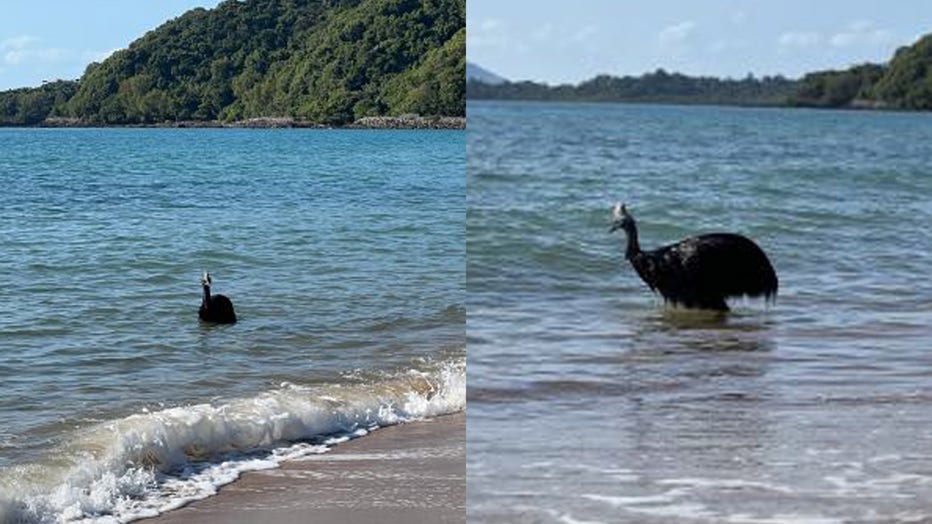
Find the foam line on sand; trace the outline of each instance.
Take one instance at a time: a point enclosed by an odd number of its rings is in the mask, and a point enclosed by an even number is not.
[[[222,488],[218,494],[155,518],[138,521],[147,524],[249,523],[260,522],[271,524],[310,522],[375,524],[380,523],[461,523],[466,521],[465,501],[466,487],[465,454],[466,416],[464,412],[423,421],[390,426],[338,445],[326,453],[286,462],[279,468],[245,473],[239,480]]]

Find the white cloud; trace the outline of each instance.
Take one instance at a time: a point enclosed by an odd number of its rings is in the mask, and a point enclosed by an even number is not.
[[[3,55],[3,62],[8,65],[18,65],[38,62],[41,63],[58,63],[66,61],[72,58],[73,54],[71,51],[59,48],[45,48],[43,49],[14,49],[6,51]]]
[[[0,69],[8,79],[7,83],[38,83],[38,79],[66,78],[78,76],[88,63],[105,59],[116,50],[103,51],[70,49],[52,46],[45,40],[30,35],[19,35],[0,41]]]
[[[778,38],[778,43],[781,49],[800,48],[807,48],[815,46],[821,43],[822,39],[821,35],[816,32],[807,32],[792,31],[781,34]]]
[[[535,45],[548,45],[556,47],[566,47],[570,45],[583,44],[589,43],[593,37],[599,33],[600,29],[597,25],[589,24],[574,28],[556,25],[550,22],[546,22],[532,30],[529,34]]]
[[[571,37],[570,40],[574,42],[585,42],[594,36],[599,32],[599,28],[594,25],[586,25],[577,30]]]
[[[27,35],[20,35],[14,37],[8,38],[0,42],[0,51],[13,50],[18,50],[23,49],[34,43],[39,42],[39,38]]]
[[[17,65],[22,62],[23,56],[23,52],[20,50],[11,50],[13,51],[8,51],[3,54],[3,63],[9,65]]]
[[[554,25],[548,21],[536,29],[531,33],[533,37],[538,40],[546,40],[553,34],[554,30]]]
[[[507,47],[508,41],[505,24],[501,19],[485,19],[478,23],[471,29],[467,29],[467,50],[471,48],[502,48]]]
[[[716,54],[720,54],[726,51],[733,46],[730,41],[724,40],[716,40],[707,46],[707,50],[711,53]]]
[[[742,11],[737,11],[731,14],[731,19],[732,23],[738,25],[742,24],[746,21],[747,17],[746,13]]]
[[[26,65],[37,63],[47,64],[60,63],[72,59],[75,53],[66,49],[50,47],[40,47],[35,44],[42,42],[39,38],[27,35],[20,35],[0,41],[0,55],[4,64],[12,66]]]
[[[589,24],[572,27],[568,27],[548,21],[524,31],[517,31],[506,21],[498,19],[486,19],[470,25],[467,34],[467,54],[470,49],[488,52],[503,52],[525,54],[535,49],[547,48],[555,52],[573,48],[581,48],[590,53],[597,51],[592,39],[599,34],[600,28],[594,24]]]
[[[481,22],[479,27],[483,31],[494,31],[500,28],[504,25],[503,21],[499,19],[486,19]]]
[[[830,44],[835,47],[841,48],[855,46],[872,46],[886,43],[892,40],[893,34],[888,30],[876,27],[872,21],[868,20],[858,20],[849,24],[846,29],[834,34],[829,40]]]
[[[683,22],[665,27],[659,32],[658,37],[659,41],[663,44],[674,44],[682,42],[689,38],[697,24],[693,21],[683,21]]]

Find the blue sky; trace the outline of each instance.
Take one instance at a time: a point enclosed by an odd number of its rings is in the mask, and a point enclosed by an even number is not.
[[[751,72],[757,76],[781,74],[794,78],[814,69],[843,68],[856,63],[887,61],[898,47],[913,43],[920,35],[932,32],[932,2],[913,0],[776,0],[579,0],[573,1],[489,0],[467,0],[467,59],[511,80],[532,80],[552,83],[577,83],[601,73],[638,75],[659,68],[691,74],[742,77]]]
[[[218,0],[3,0],[0,10],[0,89],[40,85],[44,80],[79,78],[89,62],[102,60],[115,50],[123,48],[146,32],[194,7],[216,7]]]

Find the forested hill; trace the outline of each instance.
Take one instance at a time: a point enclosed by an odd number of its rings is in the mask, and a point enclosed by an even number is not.
[[[899,48],[887,64],[865,64],[838,71],[823,71],[808,74],[800,80],[798,91],[790,101],[795,105],[821,107],[841,107],[880,108],[914,110],[932,110],[932,34],[922,37],[912,45]]]
[[[49,117],[74,118],[86,123],[117,124],[147,124],[177,121],[232,121],[264,117],[287,117],[324,124],[345,124],[363,117],[407,114],[465,116],[465,0],[228,0],[213,9],[195,9],[158,27],[99,64],[91,64],[77,82],[57,82],[33,89],[22,89],[0,93],[0,124],[36,125]]]

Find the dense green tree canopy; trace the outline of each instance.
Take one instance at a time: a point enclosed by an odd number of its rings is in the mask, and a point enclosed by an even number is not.
[[[876,81],[871,90],[870,97],[894,108],[928,110],[932,109],[932,35],[927,35],[911,46],[899,48],[885,70],[883,76]]]
[[[568,85],[552,86],[530,82],[506,83],[491,85],[472,81],[467,84],[467,97],[478,98],[605,102],[658,102],[706,104],[769,105],[782,104],[795,88],[795,82],[779,76],[758,78],[749,75],[742,80],[722,79],[710,77],[692,77],[677,73],[669,73],[662,69],[637,77],[617,77],[601,75],[575,86]]]
[[[808,74],[800,80],[797,90],[790,98],[790,103],[794,105],[818,107],[840,107],[850,105],[856,100],[869,100],[872,86],[883,74],[884,70],[882,66],[874,64],[864,64],[842,71],[823,71]]]
[[[864,107],[918,110],[932,110],[932,34],[919,39],[914,45],[900,48],[887,65],[864,64],[841,71],[825,71],[808,74],[801,80],[798,91],[790,100],[792,104],[822,107]]]
[[[54,116],[62,114],[63,109],[68,100],[76,93],[78,86],[76,82],[59,80],[54,82],[49,82],[38,88],[24,88],[0,92],[0,125],[33,125],[41,123],[50,115]]]
[[[398,115],[404,113],[457,116],[465,115],[465,0],[227,0],[214,9],[194,9],[150,32],[101,63],[90,65],[68,95],[43,104],[31,104],[26,89],[12,97],[18,102],[0,116],[10,123],[35,123],[50,115],[70,116],[89,123],[126,124],[189,120],[237,120],[261,117],[288,117],[322,123],[343,124],[362,116]],[[31,109],[23,115],[23,103]]]

